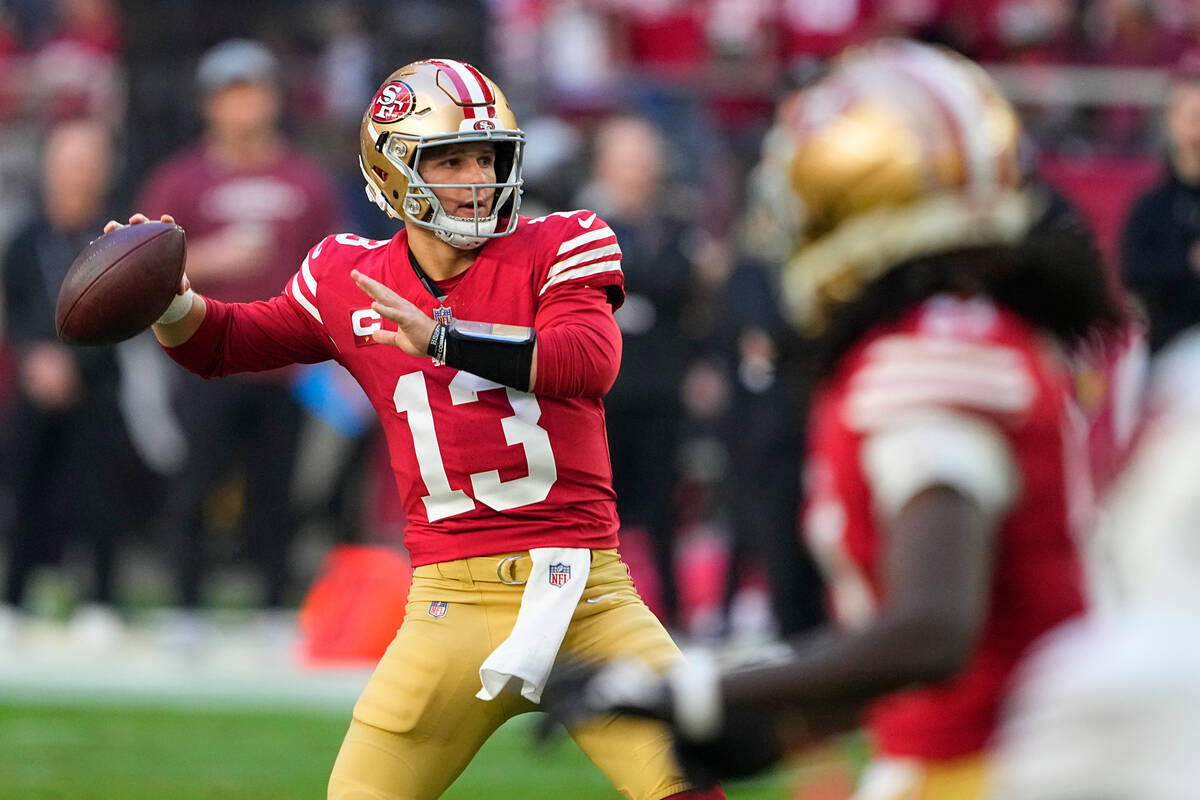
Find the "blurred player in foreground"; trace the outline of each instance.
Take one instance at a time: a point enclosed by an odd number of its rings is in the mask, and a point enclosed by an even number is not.
[[[518,217],[524,137],[499,87],[468,64],[447,60],[419,61],[393,72],[370,102],[361,126],[361,165],[370,199],[406,228],[388,242],[339,233],[320,240],[278,297],[259,303],[223,303],[191,293],[186,277],[178,299],[153,329],[176,361],[205,377],[335,359],[362,384],[382,422],[409,521],[405,540],[415,569],[405,621],[359,700],[328,785],[330,798],[434,798],[451,784],[494,730],[514,715],[535,710],[560,645],[597,659],[637,656],[664,670],[680,657],[674,643],[637,595],[616,549],[618,523],[606,445],[602,399],[618,372],[621,338],[612,313],[624,298],[620,249],[611,228],[590,211],[561,212],[535,219]],[[723,797],[719,789],[693,793],[674,759],[668,729],[657,721],[610,717],[571,726],[576,743],[628,798]]]
[[[1025,188],[1017,156],[1018,125],[1014,112],[981,69],[954,55],[911,42],[883,41],[845,55],[825,78],[804,92],[780,117],[792,140],[784,162],[804,223],[803,237],[784,274],[784,295],[797,326],[819,336],[820,374],[810,419],[804,534],[825,576],[838,627],[793,640],[776,658],[725,670],[691,657],[663,679],[628,663],[563,670],[552,679],[545,705],[567,723],[613,708],[670,721],[684,764],[698,780],[753,772],[787,749],[865,722],[873,750],[855,798],[865,800],[970,800],[984,796],[989,746],[1011,671],[1034,638],[1085,609],[1083,572],[1075,542],[1089,516],[1090,499],[1082,430],[1075,430],[1065,352],[1095,331],[1121,323],[1096,251],[1085,229],[1063,214],[1045,215],[1043,199]]]
[[[993,799],[1070,800],[1083,797],[1110,800],[1172,800],[1196,796],[1195,756],[1200,750],[1200,555],[1200,478],[1194,466],[1200,447],[1200,331],[1194,329],[1161,351],[1155,365],[1146,419],[1131,459],[1106,501],[1107,519],[1099,537],[1113,597],[1110,608],[1065,625],[1046,639],[1024,666],[998,741]]]

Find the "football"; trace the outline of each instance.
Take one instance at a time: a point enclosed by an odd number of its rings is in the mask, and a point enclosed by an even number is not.
[[[92,241],[74,260],[59,290],[55,318],[57,334],[64,343],[76,345],[103,345],[116,343],[132,337],[149,327],[166,309],[178,291],[185,264],[186,246],[184,230],[174,223],[147,222],[120,227]]]

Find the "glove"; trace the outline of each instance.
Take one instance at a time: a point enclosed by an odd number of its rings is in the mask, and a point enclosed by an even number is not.
[[[551,673],[542,694],[541,707],[548,715],[539,730],[539,737],[544,739],[551,735],[557,723],[568,729],[596,717],[618,714],[668,721],[672,718],[672,698],[665,678],[655,673],[641,661],[619,661],[602,664],[559,660]]]
[[[605,664],[559,663],[547,682],[541,704],[548,717],[539,729],[539,738],[545,740],[559,723],[569,728],[597,717],[619,714],[663,721],[670,727],[676,755],[688,781],[700,788],[710,787],[723,779],[749,776],[772,766],[783,754],[770,719],[750,709],[727,709],[720,696],[719,673],[712,655],[695,651],[662,676],[640,661],[622,661]]]

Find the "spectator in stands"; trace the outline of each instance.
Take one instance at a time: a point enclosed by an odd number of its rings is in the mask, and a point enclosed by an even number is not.
[[[780,635],[791,636],[825,621],[821,581],[796,532],[800,498],[803,427],[809,390],[803,384],[812,367],[802,362],[811,356],[811,346],[787,330],[765,265],[743,259],[729,278],[723,305],[725,352],[730,354],[732,402],[725,429],[731,459],[727,491],[732,539],[724,599],[727,611],[732,609],[742,566],[753,560],[763,568],[774,622]]]
[[[1122,281],[1141,301],[1149,326],[1150,352],[1155,352],[1182,330],[1200,321],[1200,52],[1192,51],[1181,59],[1169,85],[1166,107],[1167,156],[1165,173],[1160,182],[1137,199],[1125,223],[1121,248]]]
[[[112,0],[57,0],[54,5],[55,23],[47,40],[40,44],[33,55],[29,80],[34,112],[53,120],[61,120],[83,115],[104,119],[115,128],[124,123],[124,82],[121,59],[124,48],[118,11]]]
[[[0,4],[0,121],[5,121],[19,109],[21,96],[21,87],[18,81],[18,67],[21,47],[14,16],[6,6]]]
[[[118,630],[119,621],[114,611],[114,554],[120,531],[120,485],[125,478],[113,462],[126,437],[118,408],[119,367],[112,347],[68,348],[57,341],[53,320],[58,288],[76,254],[94,237],[108,214],[114,148],[108,128],[100,122],[84,120],[60,124],[47,135],[42,160],[42,206],[10,243],[4,257],[3,292],[7,342],[16,356],[17,397],[3,425],[3,466],[15,495],[15,513],[8,543],[5,591],[0,612],[0,634],[14,629],[32,571],[40,563],[58,561],[67,544],[79,539],[90,549],[93,560],[92,582],[85,592],[92,602],[79,610],[78,624],[104,637]]]
[[[749,558],[758,559],[764,570],[774,619],[779,635],[791,636],[825,620],[820,579],[796,532],[802,476],[803,429],[811,387],[813,349],[811,343],[787,327],[779,302],[777,266],[787,261],[799,215],[788,178],[787,158],[792,149],[791,136],[783,122],[799,104],[800,93],[794,92],[781,100],[776,123],[761,141],[761,158],[748,177],[737,238],[738,261],[725,286],[716,338],[724,340],[721,350],[730,354],[734,394],[726,430],[731,460],[727,491],[732,536],[730,566],[726,582],[726,603],[729,608],[737,586],[739,565]]]
[[[142,192],[139,206],[156,215],[170,211],[188,232],[188,274],[198,289],[223,301],[246,301],[278,293],[304,259],[314,231],[335,230],[340,222],[335,192],[324,170],[290,144],[280,126],[284,95],[278,61],[262,44],[247,40],[227,40],[205,53],[196,72],[206,126],[202,141],[156,169]],[[301,415],[289,387],[290,371],[279,370],[212,383],[186,375],[175,401],[188,438],[189,457],[167,502],[181,544],[173,549],[181,603],[189,611],[202,604],[205,575],[210,558],[206,541],[206,499],[240,470],[244,473],[244,503],[240,521],[246,547],[262,571],[264,605],[276,609],[289,603],[289,547],[296,527],[289,499]]]
[[[606,400],[609,444],[620,518],[626,528],[644,528],[653,542],[667,625],[673,625],[678,608],[674,571],[675,522],[672,497],[677,475],[675,463],[681,412],[680,385],[690,349],[682,331],[682,315],[691,287],[693,267],[683,250],[687,226],[675,216],[663,196],[666,179],[664,142],[656,129],[644,119],[620,116],[607,121],[596,131],[592,176],[577,202],[579,206],[594,209],[614,230],[621,245],[627,295],[625,303],[615,314],[623,339],[622,369]]]

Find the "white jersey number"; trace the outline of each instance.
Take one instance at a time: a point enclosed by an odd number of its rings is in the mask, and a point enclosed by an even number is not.
[[[514,414],[499,420],[508,445],[519,445],[523,447],[528,469],[527,476],[507,481],[500,480],[498,469],[470,473],[472,498],[465,490],[451,488],[438,442],[424,374],[419,371],[401,376],[393,393],[397,413],[406,413],[421,476],[429,494],[423,498],[429,522],[468,512],[474,509],[476,500],[499,512],[539,502],[545,499],[557,478],[557,469],[547,432],[537,424],[541,413],[536,397],[459,370],[449,385],[452,402],[455,406],[477,401],[479,392],[503,388]]]

